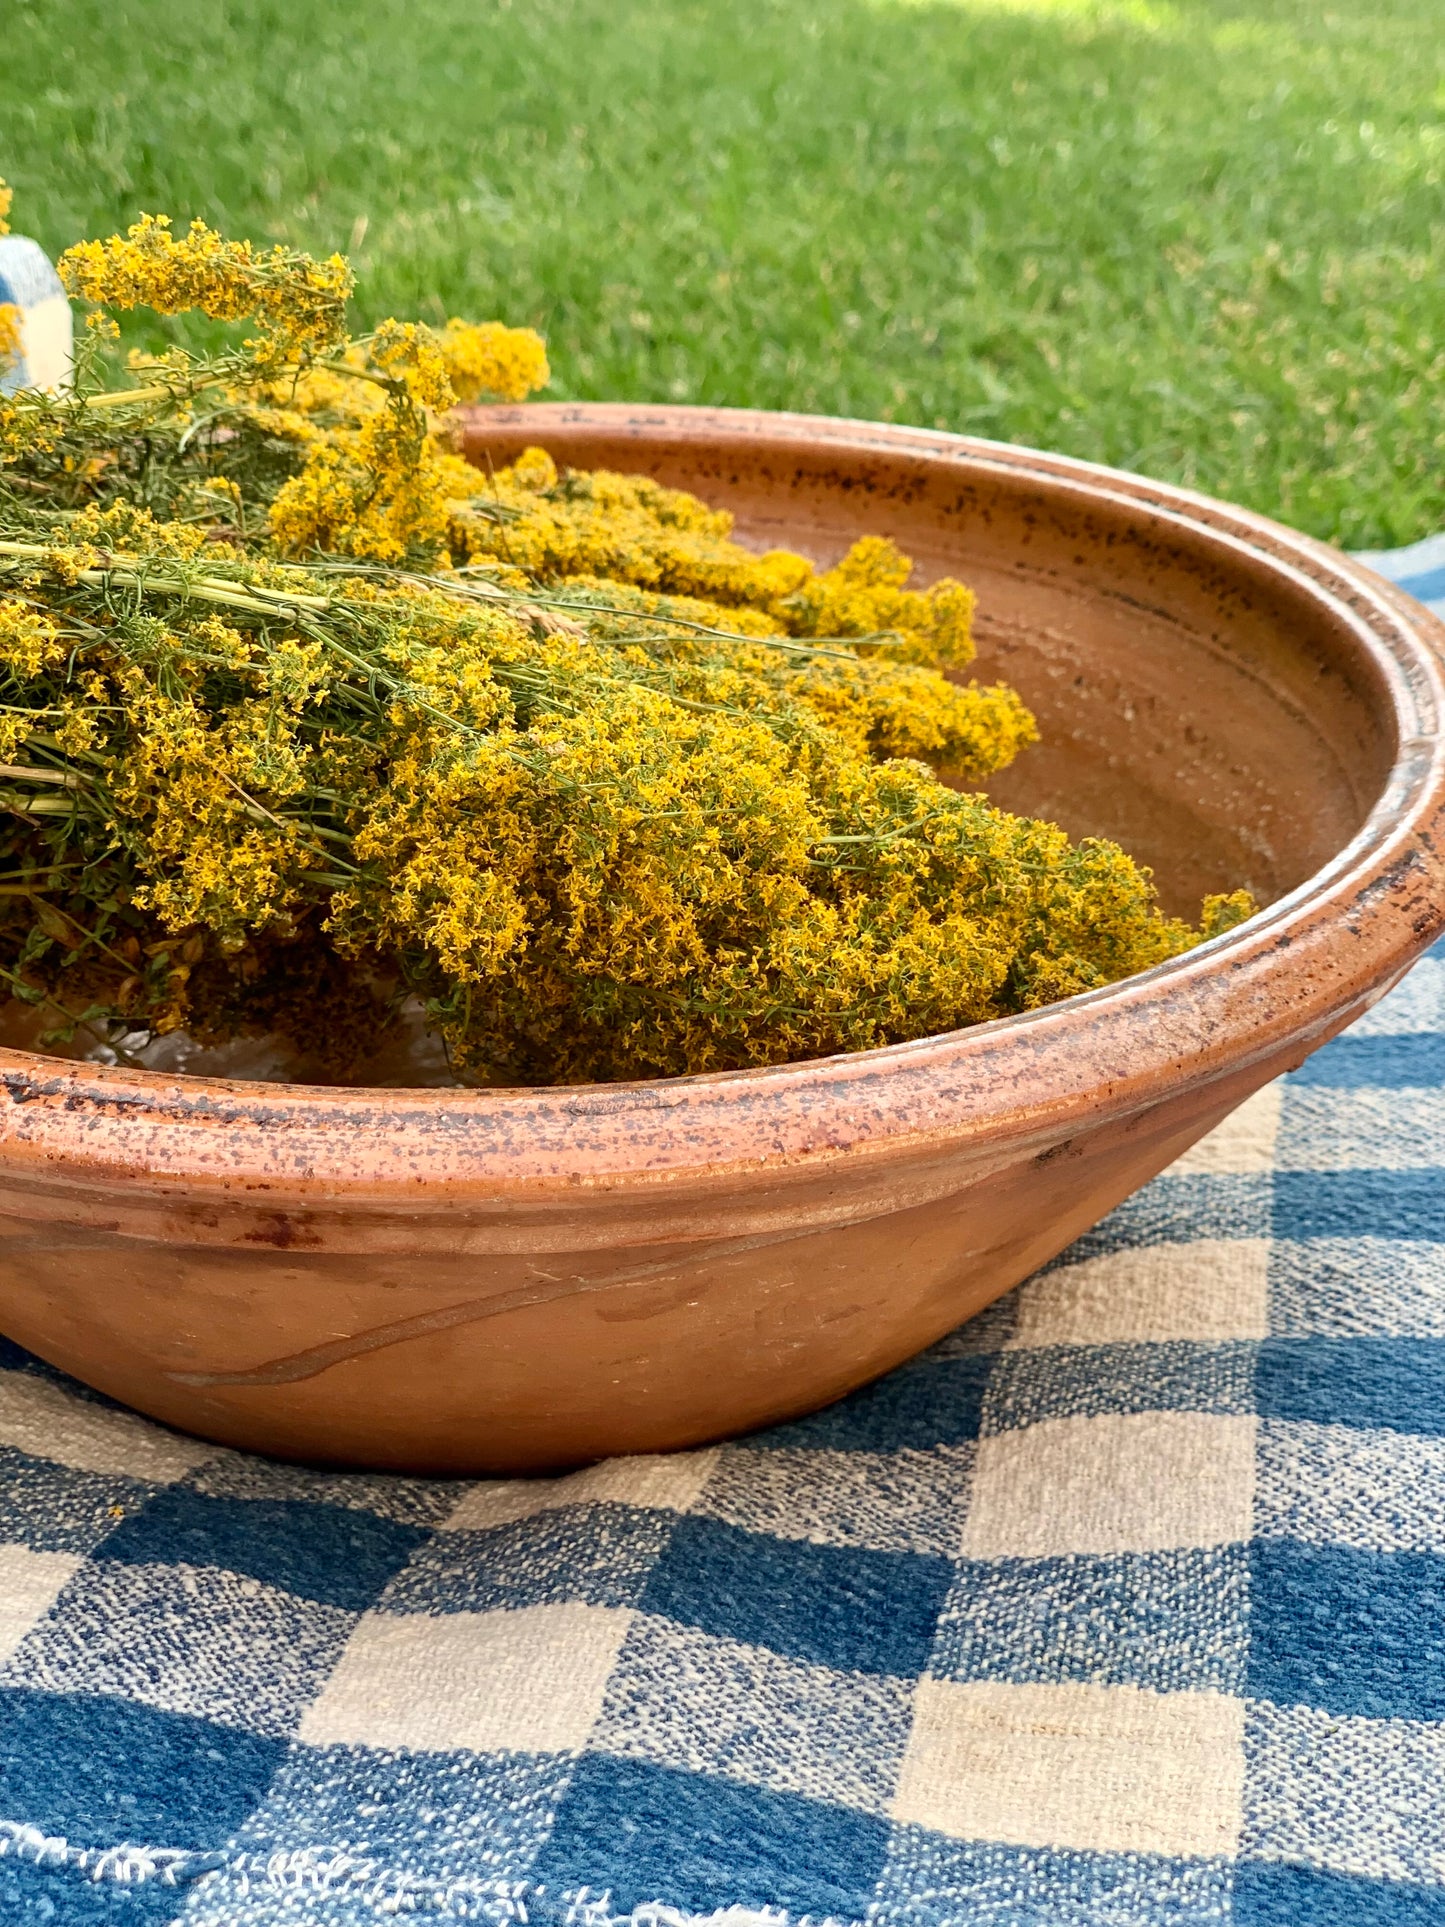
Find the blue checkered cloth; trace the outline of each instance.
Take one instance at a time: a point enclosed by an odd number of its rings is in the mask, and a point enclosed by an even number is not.
[[[609,1463],[554,1481],[445,1482],[301,1470],[206,1446],[125,1413],[12,1347],[0,1363],[0,1921],[242,1927],[365,1927],[401,1916],[541,1927],[677,1927],[698,1917],[899,1927],[1174,1927],[1229,1920],[1255,1927],[1445,1923],[1445,945],[1349,1033],[1264,1092],[1038,1276],[918,1360],[818,1416],[719,1448]]]
[[[1358,552],[1357,559],[1363,561],[1430,608],[1436,615],[1445,618],[1445,532],[1402,549]]]

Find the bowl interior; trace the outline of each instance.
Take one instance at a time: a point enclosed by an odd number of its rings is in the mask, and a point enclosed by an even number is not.
[[[548,406],[467,412],[463,448],[476,464],[500,466],[539,442],[563,464],[647,473],[733,511],[740,538],[759,547],[785,546],[831,564],[863,533],[891,535],[915,560],[921,580],[957,574],[978,592],[976,676],[1009,681],[1037,713],[1043,739],[987,786],[1001,806],[1054,820],[1073,835],[1109,835],[1152,870],[1165,909],[1194,918],[1205,893],[1247,887],[1263,905],[1303,883],[1353,838],[1384,789],[1399,746],[1392,692],[1342,610],[1241,542],[1166,508],[1109,489],[1107,471],[1082,474],[1012,452],[945,440],[915,450],[838,439],[838,426],[716,413]],[[153,1042],[137,1060],[148,1069],[247,1080],[330,1083],[328,1070],[273,1039],[253,1039],[210,1050],[181,1035]],[[357,1070],[358,1081],[379,1087],[450,1084],[445,1060],[416,1033]],[[37,1013],[12,1002],[0,1008],[0,1046],[34,1050],[43,1024]],[[112,1058],[83,1035],[55,1054]]]
[[[668,412],[631,430],[546,407],[472,416],[464,445],[474,462],[502,464],[536,441],[573,466],[642,471],[734,511],[739,537],[761,547],[786,546],[831,563],[862,533],[891,535],[916,561],[922,580],[957,574],[978,592],[976,676],[1012,683],[1036,712],[1043,740],[987,786],[1001,806],[1054,820],[1073,835],[1110,835],[1152,870],[1166,909],[1193,917],[1204,893],[1248,887],[1263,905],[1302,883],[1350,841],[1382,792],[1398,745],[1390,693],[1346,622],[1240,545],[1040,469],[871,449],[864,455],[824,443],[764,441],[669,427]]]

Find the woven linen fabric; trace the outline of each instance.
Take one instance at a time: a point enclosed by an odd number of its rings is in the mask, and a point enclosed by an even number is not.
[[[1307,1927],[1445,1924],[1445,944],[1349,1032],[1264,1092],[1028,1283],[911,1364],[813,1418],[712,1449],[607,1463],[557,1480],[449,1482],[305,1470],[210,1446],[130,1415],[11,1346],[0,1358],[0,1923],[177,1923],[179,1927],[363,1927],[401,1916],[540,1927],[674,1927],[698,1917],[899,1927]]]
[[[1265,1091],[1045,1271],[912,1364],[815,1417],[719,1448],[609,1463],[553,1481],[442,1482],[300,1470],[205,1445],[127,1414],[12,1349],[0,1376],[0,1921],[358,1927],[402,1913],[553,1927],[666,1922],[722,1911],[901,1927],[1445,1922],[1445,944],[1353,1030]]]
[[[1360,551],[1356,556],[1423,603],[1437,615],[1445,618],[1445,533],[1441,533],[1404,548],[1385,551]]]

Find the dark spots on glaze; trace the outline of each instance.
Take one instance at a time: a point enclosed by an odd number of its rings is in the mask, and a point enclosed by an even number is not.
[[[280,1250],[318,1248],[325,1242],[314,1226],[298,1220],[287,1212],[277,1211],[262,1214],[258,1222],[242,1234],[242,1242],[269,1246]]]
[[[1407,887],[1413,885],[1425,891],[1427,901],[1433,901],[1435,880],[1431,875],[1422,851],[1418,846],[1412,846],[1359,888],[1350,907],[1349,920],[1353,922],[1384,900],[1402,894],[1408,903],[1416,897],[1418,891]],[[1435,914],[1439,922],[1445,923],[1445,903]]]
[[[1048,1147],[1034,1156],[1034,1164],[1045,1165],[1063,1158],[1076,1158],[1083,1155],[1084,1146],[1071,1138],[1065,1138],[1058,1143]]]

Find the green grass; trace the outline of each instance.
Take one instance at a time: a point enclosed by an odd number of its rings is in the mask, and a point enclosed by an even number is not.
[[[673,399],[881,416],[1045,445],[1207,488],[1349,544],[1405,541],[1442,522],[1445,50],[1436,0],[1162,0],[226,0],[6,0],[0,84],[0,169],[17,187],[16,222],[54,248],[154,209],[357,259],[362,314],[500,315],[547,331],[560,396]]]

